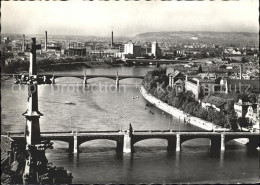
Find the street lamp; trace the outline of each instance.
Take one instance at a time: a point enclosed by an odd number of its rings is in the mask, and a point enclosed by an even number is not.
[[[180,115],[179,117],[179,134],[180,132]]]

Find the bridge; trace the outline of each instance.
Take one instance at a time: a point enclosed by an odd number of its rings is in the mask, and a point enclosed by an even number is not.
[[[156,67],[160,67],[160,64],[186,64],[192,61],[182,60],[170,60],[162,59],[164,60],[158,59],[125,59],[124,61],[129,64],[137,64],[150,65],[148,64],[152,65],[156,65]]]
[[[117,75],[119,74],[113,75],[86,75],[88,74],[82,75],[77,75],[59,74],[38,74],[37,76],[37,80],[39,84],[55,84],[55,79],[65,77],[78,78],[83,80],[83,84],[87,84],[87,80],[89,79],[96,78],[107,78],[115,80],[116,86],[119,86],[119,82],[120,80],[133,78],[142,79],[144,78],[144,75]],[[29,75],[27,74],[1,74],[4,76],[13,77],[17,80],[16,81],[15,83],[20,84],[26,84],[29,79]]]
[[[241,138],[245,138],[249,139],[247,146],[251,148],[257,148],[259,145],[259,133],[243,132],[219,132],[197,131],[187,131],[165,130],[139,130],[134,131],[130,125],[129,129],[125,131],[92,131],[70,132],[41,132],[41,140],[61,141],[69,143],[69,151],[77,154],[79,150],[79,146],[83,143],[94,140],[98,140],[102,139],[111,140],[116,142],[116,150],[119,152],[129,153],[134,152],[134,145],[138,142],[149,139],[162,139],[167,140],[168,145],[167,148],[168,151],[181,151],[181,145],[186,141],[199,138],[204,138],[209,139],[211,144],[211,148],[218,150],[225,151],[225,147],[227,142],[235,139]],[[18,133],[8,133],[8,137],[12,138],[14,141],[21,142],[25,142],[24,132]]]

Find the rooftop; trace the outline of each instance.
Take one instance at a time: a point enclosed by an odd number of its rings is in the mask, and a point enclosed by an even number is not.
[[[206,97],[202,100],[202,102],[207,103],[209,103],[215,105],[216,107],[220,107],[226,103],[226,100],[219,97],[214,96],[210,95]]]

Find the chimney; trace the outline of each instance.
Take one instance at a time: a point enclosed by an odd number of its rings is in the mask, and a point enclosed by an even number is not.
[[[113,32],[112,30],[112,34],[111,43],[111,47],[113,47]]]
[[[242,68],[242,64],[239,65],[240,71],[240,80],[242,80],[242,71],[243,73]]]
[[[45,31],[45,51],[47,51],[47,31]]]
[[[25,52],[25,35],[23,33],[23,39],[22,52]]]

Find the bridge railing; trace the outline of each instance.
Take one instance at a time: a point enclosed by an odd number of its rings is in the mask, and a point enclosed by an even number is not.
[[[203,130],[177,130],[173,129],[175,130],[134,130],[134,132],[209,132],[211,131]]]
[[[224,132],[220,130],[211,131],[203,130],[179,130],[173,129],[175,130],[133,130],[133,132],[140,133],[159,133],[176,132],[201,132],[199,133],[208,132],[215,132],[220,133]],[[126,131],[124,130],[111,130],[109,131],[78,131],[77,133],[117,133],[121,131]],[[41,132],[41,134],[62,134],[71,133],[75,133],[77,132],[75,131],[57,131],[53,132]],[[22,132],[2,132],[1,135],[11,135],[9,136],[16,135],[23,135],[26,133]],[[251,131],[236,131],[236,133],[248,133]],[[235,132],[233,131],[224,131],[226,132]]]
[[[79,131],[76,133],[117,133],[121,131],[119,130],[115,130],[117,131]]]

